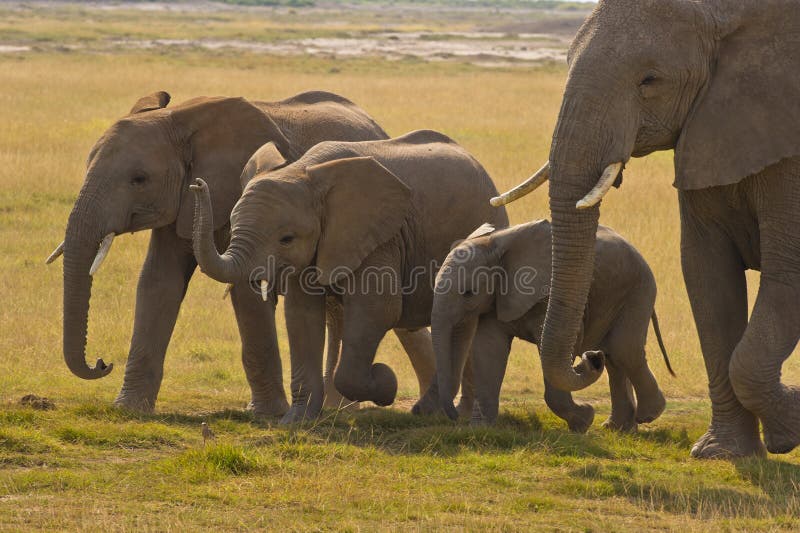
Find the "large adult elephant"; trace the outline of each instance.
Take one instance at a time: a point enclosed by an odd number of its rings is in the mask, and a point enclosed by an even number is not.
[[[285,160],[293,161],[322,140],[382,140],[388,136],[371,117],[346,98],[326,92],[306,92],[279,102],[252,102],[241,98],[199,97],[167,109],[171,97],[163,91],[141,98],[126,116],[112,125],[90,152],[85,180],[68,221],[65,240],[47,262],[64,253],[64,285],[63,352],[68,368],[80,378],[95,379],[107,375],[114,366],[99,359],[93,368],[84,361],[91,282],[115,235],[153,228],[147,257],[140,276],[137,291],[134,330],[122,389],[115,402],[132,410],[153,410],[162,379],[165,354],[187,286],[196,268],[191,242],[194,199],[187,186],[195,178],[203,176],[214,188],[215,237],[222,247],[228,242],[228,217],[241,192],[240,173],[252,154],[266,142],[272,142]],[[242,359],[252,395],[251,407],[257,415],[281,415],[288,409],[275,330],[274,298],[267,304],[245,284],[234,287],[231,294],[242,343]],[[397,331],[404,346],[429,376],[433,373],[433,355],[427,330],[416,332]],[[329,313],[334,338],[341,318]]]
[[[675,149],[675,184],[680,198],[682,267],[708,373],[713,416],[708,430],[693,447],[691,455],[702,458],[743,456],[764,453],[759,433],[759,419],[768,451],[786,454],[800,443],[800,389],[781,384],[781,367],[800,339],[800,125],[800,11],[795,0],[602,0],[580,30],[569,52],[569,76],[546,170],[509,197],[517,197],[549,176],[553,237],[552,287],[543,335],[541,355],[545,378],[563,390],[577,390],[590,384],[600,372],[577,374],[571,367],[572,350],[590,286],[600,200],[613,184],[620,185],[620,173],[627,160],[659,150]],[[762,271],[758,298],[748,323],[745,269]]]
[[[340,301],[344,310],[341,360],[334,376],[335,386],[347,399],[389,405],[395,400],[398,380],[387,364],[373,364],[379,343],[390,328],[425,328],[430,325],[434,274],[453,244],[485,220],[500,228],[509,224],[504,208],[491,208],[487,202],[497,191],[483,167],[454,141],[437,132],[421,130],[390,140],[359,142],[324,142],[309,150],[299,161],[273,171],[254,173],[231,214],[231,240],[220,256],[211,231],[218,222],[212,209],[211,186],[201,180],[191,187],[197,194],[194,243],[195,254],[204,273],[222,282],[237,282],[244,279],[285,284],[285,314],[291,352],[293,406],[282,421],[293,422],[319,414],[323,387],[321,365],[326,297],[330,295]],[[266,145],[255,156],[272,151],[272,145]]]

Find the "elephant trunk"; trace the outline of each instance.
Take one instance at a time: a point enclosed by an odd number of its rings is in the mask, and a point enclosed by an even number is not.
[[[88,323],[89,302],[91,295],[92,278],[90,271],[98,253],[98,247],[104,235],[103,226],[97,221],[97,216],[82,193],[69,218],[64,245],[63,298],[63,351],[65,362],[72,373],[83,379],[96,379],[106,376],[113,368],[113,364],[106,365],[102,359],[98,358],[94,368],[87,365],[85,357]]]
[[[450,419],[456,420],[459,416],[454,404],[454,399],[460,386],[462,374],[469,352],[477,324],[477,319],[471,319],[454,325],[451,321],[438,319],[432,322],[432,340],[436,356],[438,388],[440,406]]]
[[[233,283],[247,279],[247,263],[243,260],[244,254],[237,235],[232,233],[229,248],[221,256],[217,250],[214,237],[214,225],[210,194],[207,184],[202,180],[198,179],[191,187],[195,194],[195,206],[193,236],[193,247],[195,256],[202,271],[215,280],[227,283]]]
[[[599,201],[614,181],[621,165],[615,164],[623,158],[607,161],[614,143],[598,116],[603,117],[597,110],[606,108],[603,102],[577,101],[566,96],[554,137],[550,160],[550,200],[552,235],[552,275],[548,308],[543,331],[540,352],[544,377],[552,386],[565,391],[576,391],[589,386],[600,377],[604,364],[602,353],[592,352],[581,355],[582,361],[573,368],[574,352],[593,276],[596,234],[599,220]]]

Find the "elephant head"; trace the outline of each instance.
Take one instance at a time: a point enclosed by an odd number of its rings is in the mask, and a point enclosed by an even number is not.
[[[63,350],[66,363],[74,374],[85,379],[95,379],[107,375],[113,367],[98,359],[95,368],[86,364],[85,355],[88,315],[92,278],[109,249],[115,235],[173,225],[179,236],[190,240],[194,210],[193,199],[188,191],[188,182],[195,176],[203,176],[214,188],[216,210],[222,222],[241,193],[241,185],[236,178],[252,153],[267,140],[271,140],[287,154],[292,155],[289,144],[273,121],[255,106],[240,98],[196,98],[172,109],[165,109],[171,97],[163,91],[139,99],[127,116],[114,123],[97,142],[89,155],[85,180],[69,218],[64,242],[47,261],[51,261],[64,252],[64,287]]]
[[[191,188],[195,191],[197,204],[194,223],[194,250],[201,269],[213,279],[229,283],[246,280],[258,281],[264,289],[268,280],[278,280],[281,275],[301,272],[308,267],[315,267],[316,278],[311,280],[325,287],[332,284],[356,270],[367,255],[398,233],[410,209],[411,193],[407,185],[372,157],[344,157],[317,164],[306,165],[305,159],[270,173],[270,165],[263,164],[275,159],[273,147],[265,146],[256,153],[246,167],[241,180],[248,183],[230,215],[231,237],[228,249],[219,255],[214,242],[212,229],[215,225],[210,193],[212,187],[199,179]]]
[[[733,184],[781,159],[796,154],[800,145],[800,107],[794,105],[800,74],[792,63],[797,52],[795,36],[800,23],[794,3],[784,0],[754,1],[602,0],[579,31],[568,55],[569,74],[544,178],[548,177],[553,236],[552,283],[541,348],[544,377],[558,389],[573,391],[589,386],[598,374],[578,374],[569,364],[591,281],[600,201],[612,185],[621,185],[621,171],[630,158],[643,156],[657,150],[675,149],[676,186],[681,191]],[[544,181],[541,174],[509,195],[512,200]],[[509,196],[494,200],[498,204],[506,202]]]

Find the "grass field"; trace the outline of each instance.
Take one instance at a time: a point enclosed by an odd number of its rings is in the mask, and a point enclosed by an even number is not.
[[[691,445],[704,431],[708,418],[705,373],[681,275],[678,254],[679,226],[670,152],[631,162],[623,186],[604,201],[602,220],[632,241],[649,261],[659,284],[658,314],[678,379],[667,374],[652,337],[649,343],[650,363],[669,400],[665,415],[633,436],[617,436],[598,427],[609,411],[607,379],[575,395],[597,406],[596,424],[586,436],[573,435],[544,407],[537,352],[532,346],[516,342],[503,390],[501,423],[496,428],[476,430],[441,419],[420,419],[407,413],[417,394],[412,370],[394,337],[386,338],[377,357],[395,368],[401,383],[398,402],[393,409],[367,409],[355,414],[328,412],[316,423],[292,430],[253,420],[243,408],[250,395],[239,361],[239,340],[229,302],[221,302],[222,286],[198,273],[191,285],[169,349],[157,413],[143,417],[109,407],[120,387],[132,326],[135,286],[149,235],[142,233],[120,238],[95,280],[90,317],[88,355],[115,362],[116,368],[106,379],[86,383],[68,373],[61,356],[61,268],[42,261],[62,239],[67,217],[81,184],[86,156],[96,139],[142,95],[163,88],[178,102],[196,95],[239,95],[259,99],[280,99],[303,90],[324,89],[344,94],[366,109],[394,136],[419,128],[439,129],[456,139],[482,162],[501,189],[511,187],[546,160],[565,75],[562,67],[484,69],[457,62],[386,61],[368,58],[346,60],[168,49],[149,52],[90,48],[68,52],[51,47],[0,56],[0,291],[0,491],[0,529],[125,530],[251,529],[320,530],[454,529],[624,531],[646,529],[691,531],[800,529],[800,452],[759,460],[699,462],[688,458]],[[0,21],[0,44],[29,43],[30,27],[59,29],[68,40],[88,24],[68,7],[65,21],[35,9],[13,39]],[[547,216],[545,191],[510,207],[513,223]],[[34,411],[17,404],[29,392],[53,399],[56,411]],[[218,436],[216,445],[203,448],[199,424],[206,419]],[[794,357],[784,368],[785,381],[800,383],[800,359]],[[141,13],[115,14],[132,28],[149,28]],[[253,24],[232,11],[223,13],[236,24]],[[279,326],[282,354],[289,355],[285,332]],[[303,31],[323,31],[311,22]]]

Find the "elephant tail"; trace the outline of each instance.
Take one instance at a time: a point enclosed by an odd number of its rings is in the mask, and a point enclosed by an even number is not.
[[[651,318],[659,347],[661,351],[666,366],[669,372],[673,377],[677,377],[671,366],[670,360],[667,353],[663,340],[659,326],[657,315],[654,309]]]

